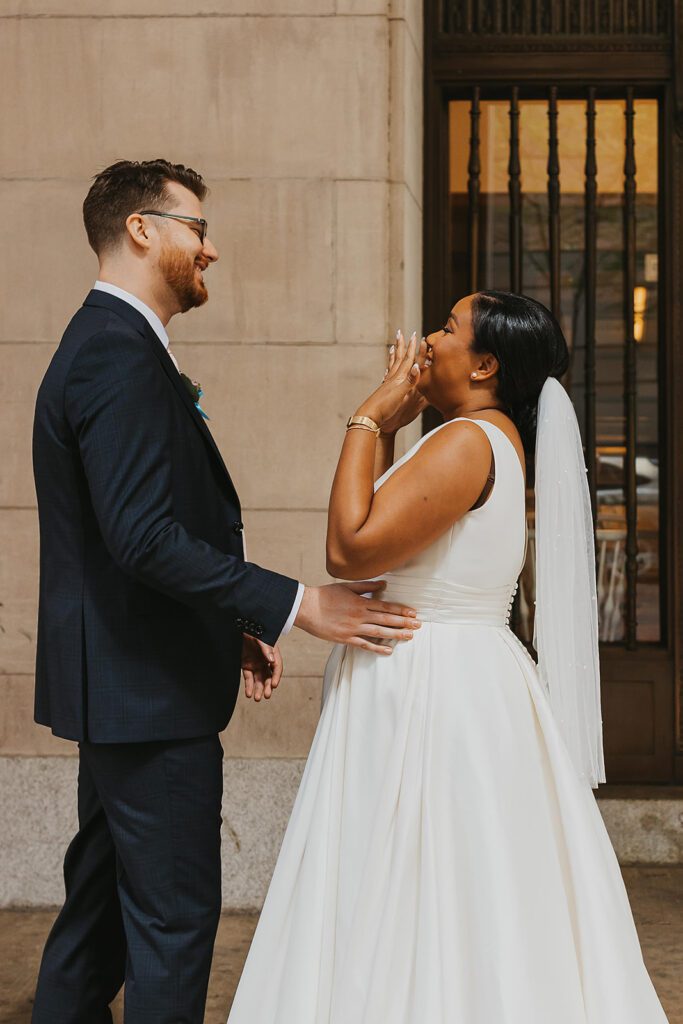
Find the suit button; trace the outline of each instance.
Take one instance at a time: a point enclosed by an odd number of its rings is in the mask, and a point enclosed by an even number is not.
[[[240,521],[236,521],[233,525],[233,531],[238,534],[242,533],[244,529],[244,524]]]

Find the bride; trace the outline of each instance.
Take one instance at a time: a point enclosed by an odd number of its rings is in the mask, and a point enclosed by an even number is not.
[[[229,1024],[662,1024],[666,1019],[646,971],[618,865],[591,791],[603,778],[593,534],[580,438],[572,404],[558,380],[568,368],[568,350],[560,328],[546,308],[528,297],[485,291],[457,301],[442,329],[407,347],[399,336],[384,381],[349,421],[330,499],[327,551],[329,572],[347,579],[387,578],[386,598],[413,604],[423,626],[384,659],[358,648],[334,648],[326,670],[322,713],[267,898],[229,1017]],[[535,639],[538,667],[507,625],[526,546],[524,452],[535,453],[537,588]],[[393,465],[393,434],[429,402],[445,419]]]

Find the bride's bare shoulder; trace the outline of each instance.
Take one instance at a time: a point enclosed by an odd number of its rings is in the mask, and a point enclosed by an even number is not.
[[[414,481],[418,486],[431,483],[444,490],[481,489],[490,469],[492,448],[485,430],[470,420],[458,419],[444,424],[427,435],[412,456],[406,460],[394,475],[393,484],[397,486]]]
[[[487,435],[484,429],[472,419],[460,418],[446,423],[435,429],[431,434],[427,435],[417,454],[431,458],[461,456],[471,459],[479,457],[490,460],[491,446]]]

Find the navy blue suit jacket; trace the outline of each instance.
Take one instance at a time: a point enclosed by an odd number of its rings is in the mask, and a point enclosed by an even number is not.
[[[208,735],[226,727],[238,695],[243,630],[275,644],[294,603],[298,582],[244,561],[238,496],[215,443],[166,350],[144,317],[126,302],[95,289],[69,324],[39,389],[34,420],[33,451],[41,537],[40,582],[35,718],[62,738],[99,743],[162,740]]]

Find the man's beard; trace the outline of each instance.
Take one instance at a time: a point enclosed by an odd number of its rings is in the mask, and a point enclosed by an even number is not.
[[[174,294],[178,302],[181,312],[185,312],[192,308],[200,306],[208,300],[208,293],[194,260],[178,249],[163,248],[159,260],[159,267],[167,284]]]

